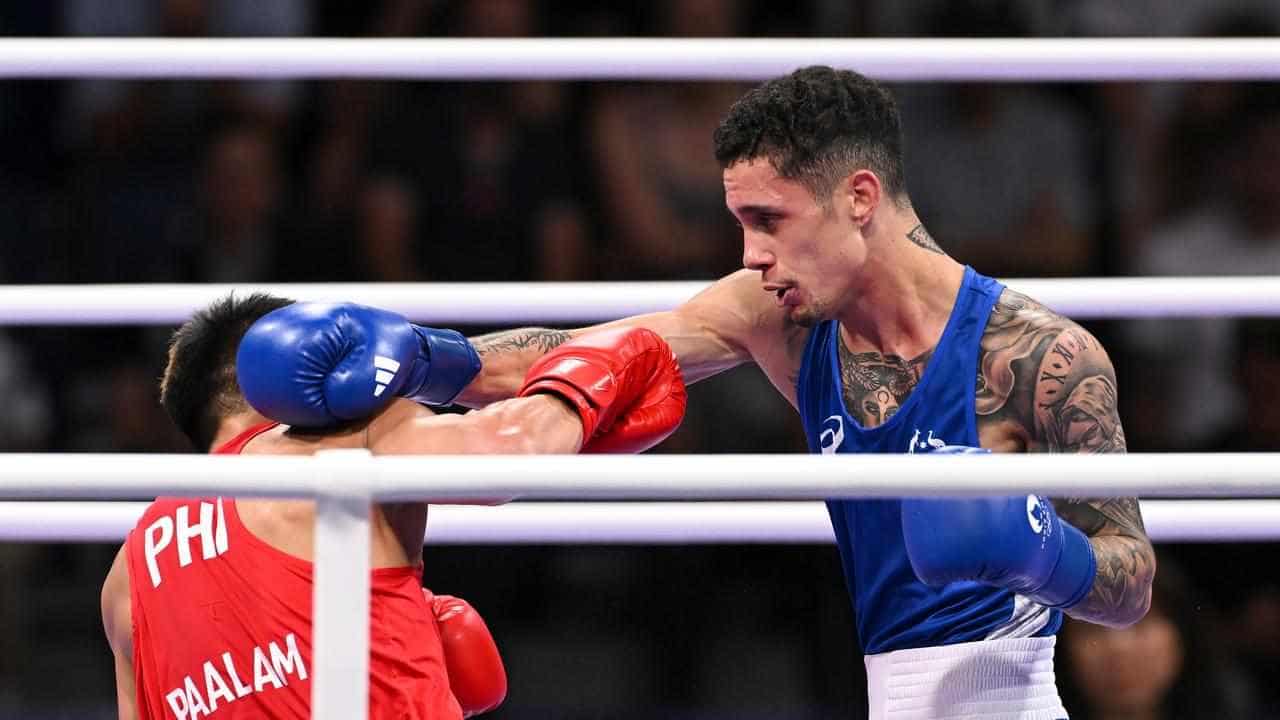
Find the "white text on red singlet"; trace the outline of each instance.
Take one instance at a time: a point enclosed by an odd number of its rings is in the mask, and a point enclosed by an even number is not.
[[[158,587],[162,580],[157,558],[176,538],[179,566],[186,567],[192,563],[191,541],[198,537],[201,545],[201,557],[207,561],[227,551],[228,545],[226,522],[222,498],[218,497],[215,504],[202,501],[199,506],[199,519],[193,526],[190,522],[190,508],[186,506],[178,507],[173,517],[166,515],[159,518],[146,528],[144,535],[144,555],[153,587]]]
[[[165,699],[178,720],[195,720],[212,714],[222,707],[248,695],[273,687],[281,688],[287,685],[291,673],[301,680],[307,680],[307,672],[293,633],[285,635],[283,651],[275,641],[268,642],[265,651],[261,645],[253,648],[252,675],[242,674],[230,652],[225,652],[218,658],[204,661],[201,673],[184,677],[182,685],[166,693]],[[246,683],[244,679],[250,677],[253,683]]]

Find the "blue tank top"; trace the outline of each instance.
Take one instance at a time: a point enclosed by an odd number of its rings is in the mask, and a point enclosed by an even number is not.
[[[935,589],[917,580],[907,556],[902,533],[900,500],[828,500],[828,508],[856,615],[858,632],[865,654],[999,638],[1053,635],[1061,624],[1061,614],[1001,588],[970,582],[957,582]],[[844,406],[839,354],[839,321],[827,321],[813,328],[808,339],[797,384],[798,406],[812,453],[925,453],[947,445],[979,447],[975,406],[977,367],[981,337],[1003,285],[966,267],[962,284],[948,322],[919,382],[893,416],[879,426],[863,429]]]

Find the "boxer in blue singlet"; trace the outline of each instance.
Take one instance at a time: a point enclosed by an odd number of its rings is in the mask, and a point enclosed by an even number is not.
[[[1125,439],[1117,412],[1115,373],[1104,349],[1093,336],[1070,320],[950,258],[932,238],[911,206],[903,174],[900,124],[894,99],[884,87],[857,73],[812,66],[762,84],[734,103],[714,136],[728,207],[743,227],[743,270],[723,278],[675,310],[619,320],[617,324],[641,325],[659,332],[675,350],[687,383],[754,361],[800,413],[813,453],[1125,452]],[[871,717],[1057,720],[1067,716],[1053,683],[1053,645],[1062,614],[1114,627],[1135,623],[1148,609],[1155,562],[1136,499],[1018,497],[831,501],[829,506],[868,668]],[[474,339],[484,368],[458,401],[476,406],[512,395],[531,362],[575,333],[527,327]]]

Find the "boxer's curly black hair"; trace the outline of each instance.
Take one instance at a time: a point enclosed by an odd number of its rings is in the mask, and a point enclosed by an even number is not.
[[[714,133],[715,155],[722,168],[761,157],[768,159],[780,176],[798,181],[824,206],[837,183],[858,169],[870,169],[878,176],[886,194],[902,207],[908,205],[902,157],[902,137],[899,113],[893,95],[882,85],[858,73],[821,66],[809,66],[757,86],[735,102]]]
[[[245,410],[247,406],[238,384],[235,364],[239,343],[250,326],[259,318],[276,309],[290,305],[295,301],[257,292],[239,298],[233,293],[199,311],[176,331],[170,341],[167,364],[160,385],[161,403],[172,420],[199,451],[208,451],[217,432],[221,418]]]

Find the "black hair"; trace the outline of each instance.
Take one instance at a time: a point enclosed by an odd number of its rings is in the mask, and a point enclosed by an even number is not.
[[[169,345],[168,360],[160,386],[161,403],[172,420],[199,451],[208,450],[223,418],[247,408],[236,377],[236,355],[240,341],[254,321],[274,310],[290,305],[293,301],[258,292],[238,298],[233,292],[199,311],[173,334]]]
[[[761,157],[768,159],[780,176],[801,182],[823,206],[838,183],[857,170],[865,167],[876,173],[887,195],[901,206],[908,205],[903,167],[901,122],[895,100],[887,88],[859,73],[822,66],[810,66],[771,80],[747,92],[731,108],[714,133],[715,156],[722,168]]]

